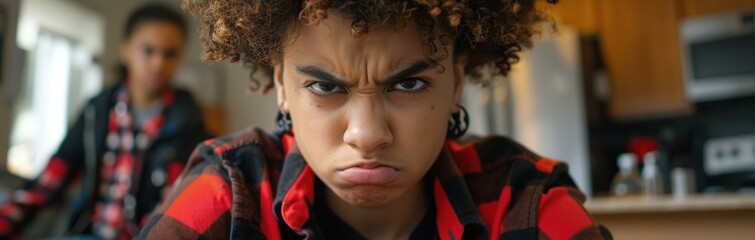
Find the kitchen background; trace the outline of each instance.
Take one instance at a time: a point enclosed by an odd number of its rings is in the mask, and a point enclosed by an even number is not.
[[[532,49],[527,49],[509,77],[487,76],[498,79],[487,86],[466,85],[464,104],[471,114],[471,134],[500,134],[516,139],[540,154],[567,162],[576,183],[590,196],[586,206],[596,220],[608,226],[618,239],[707,239],[724,236],[730,239],[752,239],[755,234],[755,140],[755,0],[673,0],[651,1],[623,0],[564,0],[550,8],[558,25],[543,24],[544,31]],[[46,156],[56,147],[68,125],[86,99],[113,82],[122,27],[130,10],[147,1],[57,0],[0,0],[0,185],[2,190],[26,178],[33,178],[46,163]],[[248,94],[248,71],[237,65],[200,62],[199,39],[190,37],[176,84],[192,90],[204,108],[207,122],[217,136],[252,126],[272,130],[276,107],[274,94]],[[54,223],[56,214],[52,210],[48,218],[38,221],[39,237],[50,231],[43,222]],[[33,130],[40,125],[57,134],[47,138],[36,137]],[[623,155],[630,170],[622,175],[617,160]],[[51,58],[36,57],[36,52],[58,52]],[[179,9],[180,0],[158,0]],[[196,36],[197,22],[191,21],[192,36]],[[648,184],[642,176],[651,174],[655,179]],[[646,190],[632,188],[631,182],[638,182]],[[54,71],[37,71],[50,68],[52,62],[57,63]],[[650,185],[658,185],[657,190],[649,193]],[[49,86],[35,89],[32,85]]]

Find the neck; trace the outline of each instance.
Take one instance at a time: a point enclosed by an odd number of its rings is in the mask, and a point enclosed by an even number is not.
[[[420,181],[399,199],[385,206],[377,207],[365,207],[350,205],[344,201],[331,190],[326,188],[326,202],[336,215],[350,225],[358,232],[368,239],[408,239],[415,228],[420,224],[428,209],[427,196],[424,181]]]
[[[132,87],[128,88],[130,99],[131,97],[131,104],[136,107],[148,107],[153,105],[159,102],[160,98],[160,94],[148,92],[149,91],[140,91],[136,90]]]

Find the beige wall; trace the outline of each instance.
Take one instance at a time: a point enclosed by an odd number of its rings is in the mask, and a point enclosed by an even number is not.
[[[265,95],[256,92],[250,93],[246,90],[249,84],[249,71],[237,64],[225,64],[226,66],[224,106],[226,107],[227,116],[226,127],[226,132],[231,133],[251,126],[255,126],[270,131],[274,129],[274,122],[277,111],[276,96],[274,90]],[[258,73],[256,77],[260,78],[267,77]]]

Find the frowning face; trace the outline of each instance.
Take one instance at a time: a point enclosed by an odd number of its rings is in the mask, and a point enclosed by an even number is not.
[[[400,31],[373,26],[368,34],[355,38],[350,33],[351,21],[333,14],[317,25],[300,26],[285,46],[281,61],[275,66],[274,77],[279,100],[282,110],[291,114],[298,147],[312,170],[332,192],[347,203],[362,206],[382,206],[394,202],[419,184],[440,153],[445,139],[449,114],[456,111],[460,97],[464,63],[450,56],[434,65],[428,65],[416,27],[412,22]],[[438,64],[446,70],[439,71]]]

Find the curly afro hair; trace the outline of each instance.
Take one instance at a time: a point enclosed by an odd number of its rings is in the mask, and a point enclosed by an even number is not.
[[[368,33],[371,25],[384,24],[397,29],[404,27],[408,21],[415,21],[420,32],[424,52],[432,62],[448,57],[445,46],[454,43],[456,53],[465,52],[470,54],[466,70],[474,82],[484,82],[477,68],[492,62],[505,77],[513,64],[519,60],[517,54],[523,47],[531,47],[533,37],[540,32],[539,23],[549,17],[535,0],[261,0],[184,0],[182,6],[184,10],[198,17],[201,22],[201,41],[205,51],[201,59],[208,61],[221,61],[240,62],[252,68],[252,75],[260,66],[267,70],[282,56],[285,34],[296,24],[316,25],[330,14],[340,14],[351,21],[351,35],[358,37]],[[273,81],[251,78],[253,83],[250,89],[265,92],[273,88]],[[549,4],[558,0],[547,0]]]

